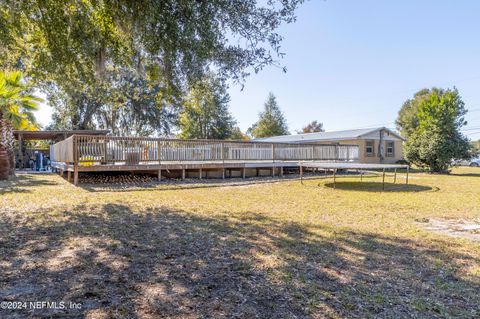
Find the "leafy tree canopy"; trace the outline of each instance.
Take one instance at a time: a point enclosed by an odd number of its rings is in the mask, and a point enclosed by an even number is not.
[[[243,133],[239,127],[234,127],[232,131],[232,133],[228,139],[233,140],[242,140],[246,141],[251,139],[250,138],[247,134]]]
[[[457,89],[442,89],[434,88],[430,90],[423,90],[421,95],[416,95],[409,111],[402,114],[404,115],[410,112],[408,121],[405,121],[406,125],[398,127],[408,139],[405,145],[405,153],[407,160],[416,165],[437,172],[442,172],[446,171],[453,160],[468,159],[473,155],[471,145],[468,139],[460,131],[461,127],[467,124],[465,120],[465,115],[467,111]],[[401,119],[402,110],[396,123],[402,123],[405,117]]]
[[[42,100],[32,94],[32,90],[29,86],[23,79],[22,73],[17,71],[8,71],[4,72],[0,72],[0,120],[7,120],[14,129],[36,129],[38,126],[33,111],[38,110],[38,103]]]
[[[212,75],[210,75],[192,86],[184,104],[184,108],[180,118],[180,126],[181,132],[178,137],[189,139],[226,139],[232,137],[236,123],[228,109],[228,104],[230,100],[225,83]]]
[[[305,125],[307,126],[303,127],[301,131],[297,131],[298,134],[307,133],[324,132],[323,123],[319,122],[316,120],[315,120]]]
[[[417,114],[420,103],[432,92],[428,89],[423,89],[414,94],[414,99],[409,99],[404,102],[400,110],[396,121],[396,125],[398,130],[402,135],[402,136],[407,137],[414,132],[418,125],[419,120]]]
[[[281,24],[295,21],[294,11],[304,0],[271,0],[259,3],[255,0],[221,0],[203,1],[157,0],[117,1],[67,0],[63,1],[49,0],[0,0],[0,68],[14,68],[22,70],[46,92],[55,109],[55,126],[69,128],[105,127],[117,131],[128,131],[131,127],[122,123],[134,124],[133,130],[137,132],[154,131],[159,134],[169,133],[177,119],[179,102],[188,88],[210,71],[214,71],[218,76],[240,82],[252,71],[257,72],[267,65],[276,64],[283,55],[280,49],[281,37],[276,31]]]
[[[37,129],[37,125],[33,111],[38,109],[37,103],[42,100],[31,93],[32,89],[30,88],[28,83],[24,81],[20,72],[16,71],[0,71],[0,149],[7,150],[13,157],[13,146],[14,142],[13,129]]]
[[[147,78],[140,76],[130,68],[117,67],[109,66],[105,73],[106,82],[101,83],[97,86],[93,87],[74,80],[74,85],[64,85],[63,90],[54,85],[43,86],[48,95],[49,101],[54,110],[52,128],[85,129],[94,128],[109,129],[114,135],[169,135],[176,124],[182,101],[174,95],[169,94],[163,85],[151,81]]]
[[[477,154],[476,155],[478,156],[480,152],[480,140],[479,140],[472,142],[472,144]]]
[[[290,134],[288,130],[288,126],[285,118],[277,103],[276,98],[272,93],[270,93],[267,100],[264,105],[264,111],[259,114],[259,118],[257,122],[252,125],[246,132],[256,138],[270,137],[273,136],[286,135]]]
[[[269,0],[260,4],[255,0],[217,0],[207,1],[153,0],[121,1],[35,0],[0,0],[0,54],[5,57],[3,64],[14,64],[43,79],[53,79],[74,74],[83,80],[95,81],[102,78],[107,64],[114,64],[133,67],[154,77],[168,79],[170,84],[178,84],[185,80],[199,80],[208,68],[213,67],[218,74],[240,80],[252,69],[258,71],[267,65],[278,63],[277,58],[281,57],[280,44],[282,38],[276,31],[282,22],[288,23],[295,20],[294,11],[303,0]]]

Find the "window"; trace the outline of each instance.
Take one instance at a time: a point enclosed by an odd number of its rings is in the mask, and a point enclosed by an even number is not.
[[[374,154],[374,141],[366,141],[365,148],[365,152],[367,156],[373,156]]]
[[[392,157],[394,156],[394,142],[386,142],[386,155]]]

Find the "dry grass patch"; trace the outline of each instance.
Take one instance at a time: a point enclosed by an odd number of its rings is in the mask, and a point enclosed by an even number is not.
[[[211,185],[193,187],[165,184],[151,185],[146,189],[108,190],[96,191],[90,187],[74,187],[56,175],[22,175],[13,181],[0,183],[0,273],[0,299],[14,301],[30,300],[71,301],[82,304],[82,310],[37,310],[33,316],[62,316],[97,318],[198,318],[202,317],[279,318],[360,318],[370,317],[391,318],[407,317],[420,318],[472,318],[480,316],[480,248],[477,242],[427,230],[418,220],[455,219],[473,220],[480,217],[480,169],[462,167],[449,176],[417,173],[412,176],[412,186],[393,185],[385,192],[380,192],[379,178],[370,178],[362,185],[356,177],[340,177],[337,189],[329,188],[330,179],[310,179],[303,185],[293,180],[275,183]],[[0,317],[23,318],[30,314],[24,311],[0,310]]]

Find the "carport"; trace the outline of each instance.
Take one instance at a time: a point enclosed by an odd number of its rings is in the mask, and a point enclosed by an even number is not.
[[[75,134],[89,135],[94,136],[103,136],[107,135],[111,131],[107,130],[41,130],[37,131],[21,130],[14,130],[14,136],[17,142],[17,146],[15,150],[15,153],[17,160],[16,168],[22,169],[27,167],[28,161],[24,161],[26,149],[24,141],[31,141],[46,140],[55,143],[65,139]]]

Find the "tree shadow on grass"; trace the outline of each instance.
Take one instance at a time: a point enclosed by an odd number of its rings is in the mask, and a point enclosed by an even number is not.
[[[480,177],[480,168],[478,168],[478,173],[450,173],[449,175],[453,176],[464,177]]]
[[[15,301],[33,300],[70,301],[83,304],[80,310],[41,309],[33,312],[34,317],[65,316],[88,318],[299,318],[345,317],[352,318],[376,317],[387,318],[412,317],[479,317],[480,285],[459,275],[460,267],[480,261],[458,252],[453,242],[443,250],[404,239],[330,228],[325,226],[306,226],[291,222],[286,222],[253,213],[238,216],[204,217],[160,207],[145,208],[141,211],[133,211],[128,207],[117,203],[94,207],[79,206],[58,216],[56,221],[47,220],[34,226],[13,217],[0,220],[1,257],[0,300]],[[0,310],[0,317],[23,318],[28,314],[25,310]]]
[[[32,191],[29,188],[37,186],[41,186],[58,185],[58,183],[48,180],[41,178],[39,178],[39,174],[34,175],[20,174],[15,175],[17,176],[12,177],[7,181],[0,181],[0,194],[11,193],[27,193]],[[45,173],[41,175],[46,175]]]
[[[164,180],[161,182],[152,182],[137,184],[126,185],[110,184],[79,184],[78,186],[83,189],[90,192],[118,192],[141,191],[153,191],[176,190],[215,188],[228,187],[244,187],[265,184],[270,184],[297,180],[298,176],[271,177],[264,176],[260,177],[250,177],[245,179],[239,178],[228,178],[224,180],[220,178],[213,179],[201,179],[189,178],[185,180],[173,179]]]
[[[335,189],[340,190],[353,191],[376,192],[382,191],[382,182],[365,182],[361,181],[351,182],[340,181],[335,183]],[[386,181],[384,192],[411,192],[434,191],[438,191],[440,188],[421,185],[413,184],[407,184],[387,183]],[[325,187],[334,188],[334,182],[324,184]]]

